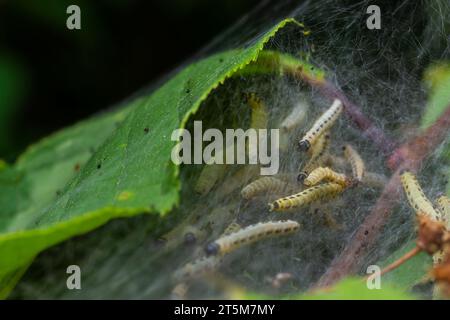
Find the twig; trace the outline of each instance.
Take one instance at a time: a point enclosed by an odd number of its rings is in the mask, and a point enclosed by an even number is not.
[[[418,170],[422,162],[445,138],[449,131],[450,123],[450,104],[446,110],[435,123],[431,126],[420,136],[414,139],[393,152],[393,156],[401,154],[402,156],[400,163],[395,163],[396,170],[377,201],[374,207],[356,232],[353,238],[343,251],[332,263],[326,272],[315,286],[321,287],[333,284],[348,274],[357,272],[362,259],[366,254],[368,249],[373,245],[378,237],[379,232],[384,225],[391,214],[392,208],[398,201],[401,195],[400,178],[400,172],[404,169],[408,169],[414,172]]]
[[[395,261],[391,264],[384,268],[380,273],[380,275],[383,275],[395,269],[407,261],[415,256],[423,250],[417,246],[416,246],[411,250],[409,251],[401,257]]]

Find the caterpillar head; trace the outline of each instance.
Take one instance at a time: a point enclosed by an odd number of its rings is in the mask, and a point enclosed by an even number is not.
[[[205,252],[207,256],[216,255],[219,253],[219,249],[220,249],[219,245],[215,242],[211,242],[207,244],[205,248]]]
[[[300,140],[298,144],[298,147],[300,151],[305,152],[309,150],[311,146],[310,142],[307,140]]]

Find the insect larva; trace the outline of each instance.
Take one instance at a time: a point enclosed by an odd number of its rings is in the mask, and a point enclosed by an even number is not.
[[[285,221],[280,221],[261,223],[249,226],[229,235],[222,237],[215,241],[210,243],[205,248],[206,255],[223,255],[233,251],[245,245],[273,236],[287,235],[298,230],[300,226],[297,222],[289,220]]]
[[[171,293],[171,299],[176,300],[186,300],[186,295],[189,289],[186,283],[182,282],[175,286]]]
[[[225,236],[236,232],[240,230],[241,228],[241,227],[237,222],[233,221],[227,226],[222,234],[222,236]]]
[[[276,178],[272,177],[264,177],[256,180],[252,182],[243,188],[241,192],[241,196],[245,199],[250,199],[265,192],[271,192],[275,193],[284,191],[289,186],[286,182]]]
[[[258,165],[248,164],[250,165],[246,165],[239,169],[230,176],[226,178],[217,190],[217,194],[222,197],[224,197],[228,195],[237,189],[240,189],[252,180],[254,177],[259,176],[259,172],[260,170]]]
[[[183,237],[183,244],[186,245],[192,245],[203,238],[204,238],[205,234],[205,232],[200,230],[199,228],[193,225],[189,225],[185,227],[184,227],[181,233]]]
[[[258,97],[257,97],[255,93],[251,93],[247,95],[247,101],[252,110],[251,117],[251,122],[250,127],[254,129],[263,129],[267,128],[268,119],[268,115],[267,108],[263,101]]]
[[[289,115],[283,120],[280,126],[281,129],[285,131],[290,131],[299,126],[304,122],[309,107],[306,101],[299,101],[294,107],[291,111]]]
[[[215,208],[201,220],[201,224],[200,229],[206,232],[212,237],[218,237],[222,233],[224,225],[225,225],[235,217],[235,212],[236,204],[229,200],[229,204],[223,206],[219,206]]]
[[[362,181],[365,170],[365,165],[361,157],[355,149],[351,146],[347,144],[348,145],[343,146],[344,156],[350,164],[352,169],[353,178],[357,181],[360,182]]]
[[[334,197],[344,191],[345,187],[339,184],[332,182],[317,185],[307,189],[301,192],[287,197],[281,198],[269,204],[269,211],[285,211],[294,208],[300,207],[321,199],[330,198]]]
[[[194,190],[197,193],[201,195],[205,195],[209,193],[216,183],[219,180],[223,177],[226,171],[226,165],[222,164],[205,164],[195,185]]]
[[[181,268],[175,272],[174,277],[177,281],[187,280],[199,277],[211,272],[215,270],[221,261],[221,259],[215,256],[210,257],[203,257],[198,259],[193,262],[188,263]]]
[[[319,137],[317,141],[310,150],[311,150],[311,156],[306,165],[302,169],[297,178],[298,181],[302,183],[303,181],[315,167],[321,166],[326,159],[326,154],[327,155],[330,137],[328,133],[324,133]]]
[[[347,187],[350,183],[349,179],[344,175],[336,172],[331,169],[327,167],[319,167],[315,169],[314,169],[303,182],[305,186],[312,186],[317,184],[323,180],[326,180],[337,183],[345,187]]]
[[[441,220],[445,222],[447,226],[447,229],[450,230],[450,198],[444,195],[441,195],[437,200],[437,205],[439,210],[442,215],[442,219]]]
[[[333,103],[329,109],[319,117],[319,119],[314,123],[312,127],[298,143],[300,151],[306,151],[316,142],[317,138],[331,127],[334,123],[342,111],[343,107],[342,102],[338,99],[334,99]]]
[[[408,171],[404,171],[401,175],[401,181],[405,192],[409,202],[416,212],[417,213],[420,211],[427,215],[434,220],[438,221],[440,220],[440,216],[435,210],[431,202],[427,199],[420,186],[416,178],[412,173]]]

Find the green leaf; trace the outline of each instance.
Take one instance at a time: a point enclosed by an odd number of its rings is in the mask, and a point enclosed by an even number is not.
[[[414,299],[414,297],[382,281],[380,289],[368,289],[365,279],[357,278],[349,278],[343,280],[331,288],[303,295],[295,298],[310,300],[312,299],[317,300],[330,300],[334,299],[343,300],[409,300]]]
[[[175,142],[170,141],[173,130],[184,126],[190,115],[194,113],[214,88],[256,59],[266,43],[277,31],[288,23],[297,23],[290,18],[278,24],[247,48],[220,53],[189,65],[151,94],[132,101],[119,110],[87,121],[49,137],[29,149],[14,166],[0,171],[0,204],[3,211],[0,222],[0,278],[23,268],[41,251],[70,237],[88,232],[113,218],[130,216],[142,213],[166,213],[178,204],[180,184],[178,178],[178,168],[171,161],[171,150]]]
[[[444,61],[433,65],[426,70],[424,78],[430,90],[428,101],[425,112],[422,119],[421,125],[422,129],[425,129],[437,120],[442,113],[450,106],[450,61]],[[441,155],[443,160],[449,163],[450,159],[450,149],[447,143]],[[447,195],[450,195],[450,179],[447,184]]]
[[[301,294],[285,296],[281,297],[281,299],[297,300],[411,300],[416,298],[411,295],[407,294],[404,291],[383,282],[382,281],[380,289],[368,289],[365,279],[360,278],[346,278],[330,288],[322,289]],[[247,292],[245,293],[241,293],[235,297],[237,298],[265,300],[266,299],[278,299],[276,297]]]
[[[450,64],[447,62],[442,62],[427,69],[425,73],[425,80],[430,89],[427,106],[421,122],[422,129],[426,128],[435,122],[438,118],[446,109],[450,104]]]
[[[410,259],[400,266],[386,274],[382,278],[383,283],[388,283],[393,287],[405,290],[410,290],[415,285],[419,283],[425,279],[432,265],[432,258],[427,254],[422,252]],[[411,250],[416,246],[415,240],[411,240],[403,247],[396,251],[385,260],[378,264],[383,268],[394,262]]]

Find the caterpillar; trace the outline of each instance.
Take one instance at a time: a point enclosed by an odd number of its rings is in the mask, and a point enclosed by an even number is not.
[[[285,221],[281,221],[258,223],[247,227],[229,235],[222,237],[217,240],[206,245],[205,250],[206,255],[209,256],[223,255],[231,252],[245,245],[273,236],[285,235],[290,234],[298,230],[300,226],[297,222],[289,220]]]
[[[205,164],[196,183],[194,187],[195,192],[201,195],[205,195],[209,193],[212,188],[213,188],[217,181],[221,179],[225,174],[227,166],[224,164]]]
[[[436,221],[440,221],[440,216],[435,210],[431,202],[427,199],[422,190],[416,178],[412,173],[408,171],[401,172],[401,181],[405,192],[411,207],[413,207],[417,213],[420,211]]]
[[[263,177],[256,180],[252,182],[243,188],[241,192],[241,196],[245,199],[250,199],[256,196],[265,192],[273,192],[275,193],[284,191],[288,187],[288,183],[279,179],[272,177],[266,176],[268,177]]]
[[[349,163],[350,163],[352,170],[353,177],[357,182],[361,182],[363,178],[365,170],[365,166],[364,162],[359,154],[351,145],[347,144],[347,145],[343,146],[344,156]]]
[[[299,149],[302,151],[307,151],[316,141],[319,136],[329,129],[330,129],[342,111],[343,107],[342,103],[339,99],[335,99],[329,109],[318,118],[311,128],[298,143]]]
[[[241,228],[241,227],[237,222],[233,221],[226,227],[222,235],[223,236],[225,236],[236,232],[240,230]]]
[[[290,131],[295,128],[301,125],[304,121],[309,107],[306,101],[301,101],[296,104],[290,113],[282,122],[280,126],[282,130],[287,131],[285,132]]]
[[[307,189],[301,192],[287,197],[281,198],[269,204],[269,211],[285,211],[294,208],[300,207],[321,199],[332,198],[344,191],[345,187],[339,184],[332,182],[317,185]]]
[[[223,226],[227,224],[228,222],[233,220],[235,216],[235,210],[236,204],[229,201],[229,205],[219,206],[215,208],[207,215],[202,219],[200,229],[204,231],[210,235],[208,236],[216,237],[220,235],[223,230]]]
[[[189,289],[189,288],[186,283],[182,282],[181,282],[174,287],[171,293],[171,299],[176,300],[186,300],[186,296]]]
[[[224,180],[221,184],[217,191],[217,194],[222,197],[224,197],[235,191],[236,189],[240,189],[251,181],[254,177],[259,176],[259,166],[250,164],[251,165],[246,165],[236,171],[231,175]]]
[[[442,216],[442,220],[446,223],[447,227],[447,228],[450,232],[450,198],[444,195],[441,195],[437,200],[437,205],[440,212]]]
[[[215,270],[221,261],[222,260],[215,256],[209,257],[203,257],[198,259],[193,262],[188,263],[181,268],[176,271],[173,277],[178,281],[186,280],[199,277],[211,272]]]
[[[330,140],[330,135],[327,133],[323,133],[318,139],[315,145],[311,149],[311,157],[307,163],[302,169],[297,178],[298,182],[302,183],[312,170],[318,166],[322,165],[325,161],[327,157],[327,153]]]
[[[246,95],[247,101],[247,102],[251,108],[252,111],[251,116],[251,122],[250,127],[254,129],[263,129],[267,128],[268,119],[268,115],[267,108],[263,101],[258,97],[257,97],[255,93],[250,93]]]
[[[304,181],[304,185],[309,187],[317,184],[323,180],[326,180],[334,182],[343,186],[346,187],[350,184],[349,180],[345,175],[338,173],[327,167],[318,167],[312,171]]]

